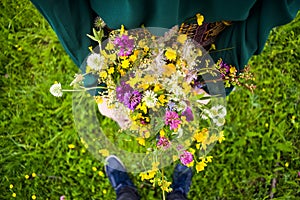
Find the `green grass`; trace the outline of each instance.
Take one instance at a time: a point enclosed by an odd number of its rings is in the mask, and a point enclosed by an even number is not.
[[[115,194],[109,183],[108,179],[99,175],[98,171],[103,171],[103,165],[88,152],[80,142],[72,119],[72,100],[71,95],[65,95],[61,98],[55,98],[48,91],[53,81],[58,80],[66,86],[72,79],[72,74],[76,73],[77,69],[63,49],[49,25],[29,2],[24,0],[15,1],[3,0],[0,4],[1,11],[0,16],[0,83],[1,87],[0,122],[0,199],[14,199],[11,194],[16,193],[16,199],[31,199],[31,195],[36,195],[37,199],[58,199],[63,194],[69,199],[115,199]],[[210,154],[214,157],[213,163],[209,164],[205,171],[195,175],[189,195],[189,199],[269,199],[272,192],[275,199],[300,199],[300,180],[297,174],[300,170],[300,136],[299,126],[300,108],[299,104],[300,100],[300,68],[299,64],[300,56],[300,16],[294,21],[288,25],[274,29],[271,34],[262,54],[251,59],[251,64],[257,80],[257,89],[254,94],[242,89],[238,89],[228,97],[228,113],[225,131],[226,140],[221,144],[214,147]],[[153,189],[150,184],[141,182],[137,176],[131,175],[138,188],[139,192],[144,199],[161,199],[161,193],[159,189]],[[171,176],[172,166],[167,168],[167,173]],[[75,149],[69,149],[68,144],[75,144]],[[93,171],[91,167],[97,167],[97,171]],[[37,177],[32,177],[32,173],[36,173]],[[25,175],[29,175],[29,179],[25,179]],[[14,188],[9,189],[12,183]]]

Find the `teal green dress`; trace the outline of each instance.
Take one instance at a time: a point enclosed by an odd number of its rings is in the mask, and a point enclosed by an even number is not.
[[[122,24],[128,29],[137,28],[143,25],[147,27],[157,27],[170,28],[175,25],[179,25],[187,19],[192,17],[199,13],[204,14],[206,22],[213,22],[225,20],[233,21],[233,24],[225,29],[217,38],[215,42],[217,49],[231,49],[210,55],[216,60],[222,58],[225,62],[236,66],[239,71],[243,69],[252,55],[259,54],[262,50],[266,41],[270,31],[273,27],[285,24],[291,21],[296,15],[300,7],[300,0],[194,0],[94,0],[30,0],[47,20],[54,30],[63,46],[77,66],[79,67],[89,52],[88,48],[93,42],[85,35],[91,33],[95,19],[98,15],[104,20],[109,27],[114,29],[119,28]]]

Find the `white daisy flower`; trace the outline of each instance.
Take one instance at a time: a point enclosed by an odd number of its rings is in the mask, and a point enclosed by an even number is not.
[[[87,58],[87,65],[92,69],[97,71],[102,69],[104,64],[105,58],[102,56],[99,55],[101,54],[93,53]]]
[[[57,83],[53,84],[50,88],[50,92],[53,96],[57,97],[61,97],[63,93],[62,90],[61,84],[60,83]]]
[[[155,106],[158,99],[157,100],[157,95],[151,90],[147,90],[145,93],[143,98],[142,101],[145,102],[146,106],[150,108],[154,107]]]

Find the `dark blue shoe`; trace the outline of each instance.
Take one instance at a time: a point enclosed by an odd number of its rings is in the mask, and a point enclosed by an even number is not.
[[[193,174],[192,169],[180,164],[177,164],[174,170],[173,177],[173,181],[171,187],[173,190],[173,192],[179,192],[183,194],[186,198],[190,188]]]
[[[124,165],[120,160],[119,158],[113,155],[110,156],[105,159],[106,162],[105,167],[106,176],[107,175],[112,186],[116,192],[118,194],[122,188],[127,187],[136,188],[128,175],[126,171],[126,169]]]

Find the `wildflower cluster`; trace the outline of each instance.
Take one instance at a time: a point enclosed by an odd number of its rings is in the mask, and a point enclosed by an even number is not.
[[[88,36],[100,43],[99,48],[92,50],[86,61],[86,73],[81,75],[76,75],[74,80],[71,84],[78,90],[88,90],[82,86],[87,73],[96,76],[98,80],[97,85],[99,90],[95,97],[96,102],[102,106],[99,110],[103,115],[108,116],[118,122],[120,130],[135,136],[137,140],[132,140],[133,145],[140,145],[147,152],[155,152],[149,168],[140,174],[141,180],[149,180],[154,185],[158,185],[162,190],[167,192],[171,191],[170,184],[164,174],[159,168],[163,164],[157,160],[163,160],[167,157],[189,167],[194,167],[199,173],[213,158],[206,155],[209,145],[224,140],[224,136],[220,129],[225,122],[226,108],[210,99],[216,98],[209,95],[202,89],[204,83],[199,80],[206,74],[213,78],[218,71],[212,61],[208,60],[203,49],[196,44],[184,34],[178,34],[178,27],[173,28],[163,36],[158,37],[145,28],[131,31],[125,30],[122,25],[121,29],[111,31],[104,43],[100,41],[102,35],[94,30],[94,36]],[[61,96],[62,92],[61,85],[57,82],[50,90],[57,96]],[[99,153],[107,156],[108,150],[100,148]],[[122,112],[122,117],[107,114],[108,111],[120,116]],[[224,75],[231,71],[224,68]],[[199,15],[199,24],[203,19]]]

